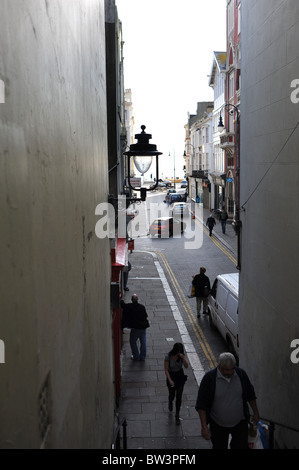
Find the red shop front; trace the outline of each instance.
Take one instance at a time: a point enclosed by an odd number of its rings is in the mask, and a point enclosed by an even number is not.
[[[119,304],[122,297],[122,271],[125,265],[126,253],[129,248],[131,252],[134,248],[134,240],[131,240],[128,245],[126,238],[117,238],[115,248],[111,248],[111,290],[110,288],[111,296],[111,306],[113,322],[113,332],[114,354],[115,389],[116,398],[117,402],[121,393],[121,358],[122,340],[121,319],[122,311]]]

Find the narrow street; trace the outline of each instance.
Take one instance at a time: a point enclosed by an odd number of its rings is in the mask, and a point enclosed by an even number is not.
[[[225,0],[202,1],[78,0],[1,0],[0,25],[1,56],[0,69],[1,260],[3,265],[0,325],[0,449],[82,449],[111,450],[134,449],[164,449],[204,449],[213,447],[228,447],[227,434],[232,436],[231,448],[299,449],[299,376],[298,255],[299,222],[297,217],[299,193],[299,77],[299,0]],[[255,425],[261,419],[269,428],[269,445],[261,440],[262,430],[256,433],[256,442],[246,439],[247,400],[253,412]],[[225,350],[235,354],[238,370],[231,361],[223,367],[218,355]],[[101,464],[144,464],[143,459],[118,460],[117,456]],[[197,298],[189,296],[193,278],[200,274],[195,283]],[[178,398],[175,411],[172,400],[175,389]],[[211,369],[205,380],[197,401],[199,385]],[[135,350],[137,333],[142,351]],[[181,357],[186,373],[181,375]]]
[[[219,353],[227,350],[227,346],[217,331],[211,329],[207,315],[197,319],[195,299],[187,297],[187,291],[193,275],[198,273],[200,266],[205,265],[211,282],[218,273],[231,272],[235,271],[234,250],[218,233],[210,237],[201,220],[190,217],[190,222],[184,237],[152,238],[148,235],[149,224],[157,215],[150,212],[160,210],[159,216],[166,216],[168,211],[163,193],[157,193],[144,204],[137,205],[138,214],[129,228],[129,234],[135,238],[135,250],[128,256],[132,265],[128,281],[129,292],[125,292],[125,302],[129,302],[133,293],[138,295],[140,303],[145,305],[151,326],[147,329],[147,356],[144,362],[130,360],[131,353],[128,332],[123,332],[121,395],[119,409],[119,423],[126,422],[126,443],[128,449],[211,449],[211,442],[202,438],[199,418],[195,408],[195,403],[199,384],[205,372],[216,366]],[[189,366],[187,370],[188,378],[184,390],[179,427],[174,420],[174,414],[168,411],[167,391],[164,367],[164,356],[176,342],[183,342]],[[191,239],[191,229],[195,234],[194,249],[186,248]],[[217,223],[216,230],[220,229]]]
[[[131,228],[141,235],[135,239],[135,251],[147,251],[156,253],[172,291],[181,314],[200,360],[205,370],[216,366],[218,354],[226,349],[226,344],[218,332],[210,328],[208,315],[197,319],[196,310],[196,299],[187,297],[187,292],[193,276],[199,272],[200,266],[205,266],[212,286],[215,278],[218,274],[237,272],[235,247],[236,241],[233,237],[231,244],[222,242],[225,236],[219,237],[214,236],[210,237],[207,228],[199,218],[192,219],[192,213],[186,219],[187,227],[186,231],[181,237],[153,238],[148,235],[148,228],[150,223],[160,210],[159,216],[171,215],[172,206],[168,207],[163,201],[165,197],[165,193],[158,192],[147,199],[147,205],[141,204],[135,206],[139,213],[134,224]],[[209,212],[205,210],[199,214],[204,222]],[[220,225],[218,221],[215,231],[215,235],[219,233]],[[232,227],[228,224],[227,231],[232,231]]]

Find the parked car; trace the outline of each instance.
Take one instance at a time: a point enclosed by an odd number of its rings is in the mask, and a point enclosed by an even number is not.
[[[231,273],[227,274],[222,274],[217,276],[213,284],[210,295],[208,309],[210,324],[211,327],[217,329],[225,340],[228,346],[228,350],[238,359],[239,353],[238,318],[238,305],[239,283],[239,273]]]
[[[181,188],[187,188],[188,182],[186,180],[182,180],[181,183]]]
[[[179,202],[184,201],[184,196],[182,194],[176,193],[173,193],[169,194],[169,204],[173,204],[175,202]]]
[[[151,223],[149,231],[151,236],[155,236],[155,235],[159,236],[163,238],[169,238],[169,236],[177,235],[178,234],[183,233],[187,225],[183,222],[173,218],[174,217],[161,217],[156,219]]]
[[[173,204],[172,215],[175,218],[180,218],[189,213],[188,204],[184,202],[176,202]]]
[[[177,189],[176,193],[181,195],[181,200],[184,202],[186,202],[187,198],[187,193],[185,189],[179,188],[181,189]]]

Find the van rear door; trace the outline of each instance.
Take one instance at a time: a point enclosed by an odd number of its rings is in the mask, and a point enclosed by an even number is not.
[[[226,307],[228,294],[228,290],[223,284],[221,281],[218,281],[217,292],[216,297],[216,301],[217,323],[217,327],[224,338],[226,337],[226,326],[225,328],[226,320]]]
[[[232,341],[234,348],[237,353],[238,349],[238,299],[231,293],[228,294],[226,313],[226,323],[227,329]]]

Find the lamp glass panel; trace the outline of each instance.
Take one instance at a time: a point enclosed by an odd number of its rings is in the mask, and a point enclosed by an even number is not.
[[[137,169],[141,174],[142,175],[148,171],[152,163],[153,156],[134,156],[134,163]]]

